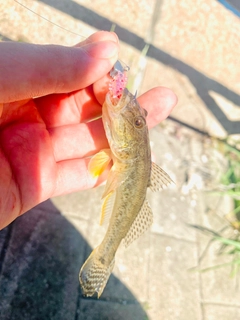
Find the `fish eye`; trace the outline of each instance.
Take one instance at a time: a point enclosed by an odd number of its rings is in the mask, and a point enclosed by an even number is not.
[[[144,125],[145,127],[146,122],[144,118],[140,116],[138,118],[137,116],[134,120],[134,124],[136,128],[141,129]]]

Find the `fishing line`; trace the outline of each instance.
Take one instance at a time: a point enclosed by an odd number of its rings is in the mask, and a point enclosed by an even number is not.
[[[79,34],[75,32],[65,28],[62,26],[58,24],[57,24],[43,16],[37,13],[36,12],[25,5],[17,0],[14,0],[14,1],[27,10],[39,17],[50,23],[55,26],[57,26],[57,27],[62,29],[70,33],[78,36],[82,38],[86,39],[86,37]]]
[[[14,2],[15,2],[30,12],[39,17],[50,23],[55,26],[65,31],[78,36],[84,39],[88,38],[86,37],[81,35],[75,32],[65,28],[62,26],[56,23],[41,15],[36,12],[19,1],[18,0],[14,0]],[[123,65],[125,71],[129,71],[130,69],[130,67],[123,61],[119,59],[118,59]],[[110,31],[110,32],[114,32],[116,27],[116,24],[112,24]]]

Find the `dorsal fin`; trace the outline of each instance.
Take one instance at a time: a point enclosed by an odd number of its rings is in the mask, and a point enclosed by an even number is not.
[[[150,186],[151,191],[159,191],[164,185],[167,186],[171,183],[173,182],[169,175],[155,163],[153,162],[152,161],[151,171],[151,175]]]
[[[141,209],[136,218],[132,224],[125,238],[124,239],[124,243],[125,247],[126,247],[144,233],[151,225],[153,221],[153,216],[151,208],[146,198]]]

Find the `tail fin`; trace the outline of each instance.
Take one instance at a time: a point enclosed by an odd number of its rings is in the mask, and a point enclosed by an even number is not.
[[[79,279],[83,292],[84,296],[92,296],[96,292],[99,298],[103,291],[109,278],[111,273],[114,266],[114,257],[110,264],[108,263],[97,254],[98,246],[92,252],[81,268],[79,275]]]

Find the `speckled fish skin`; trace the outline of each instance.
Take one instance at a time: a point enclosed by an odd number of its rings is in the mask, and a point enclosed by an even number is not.
[[[105,286],[113,267],[115,254],[122,240],[127,234],[132,224],[139,212],[145,200],[147,188],[150,182],[151,166],[151,154],[149,140],[148,128],[146,124],[146,116],[147,112],[141,107],[134,96],[125,88],[118,104],[114,106],[111,101],[111,97],[108,93],[103,108],[102,119],[112,154],[113,164],[110,174],[110,178],[116,179],[114,183],[116,189],[110,187],[110,194],[114,192],[115,199],[111,216],[106,234],[102,242],[93,252],[83,266],[80,273],[80,280],[83,291],[85,295],[90,296],[97,292],[99,297]],[[109,179],[106,187],[104,197],[107,196]],[[87,267],[90,262],[91,270]]]
[[[153,217],[151,209],[146,199],[146,193],[148,186],[152,191],[156,191],[171,182],[171,178],[157,165],[151,162],[151,155],[148,130],[146,119],[147,113],[145,109],[141,108],[136,99],[126,88],[122,90],[121,83],[123,78],[121,73],[117,79],[119,82],[113,83],[107,95],[103,106],[102,117],[105,131],[110,146],[110,150],[102,150],[92,158],[89,164],[89,172],[100,174],[107,166],[109,159],[113,159],[113,165],[109,173],[105,189],[103,195],[103,200],[101,222],[106,216],[111,215],[106,235],[99,246],[95,248],[82,267],[80,271],[79,278],[84,295],[91,296],[96,292],[99,298],[105,287],[114,266],[114,261],[116,252],[123,239],[126,246],[136,239],[148,229],[152,223]]]
[[[146,197],[147,188],[150,182],[151,168],[151,153],[149,139],[148,128],[146,124],[146,112],[138,103],[134,96],[125,88],[123,95],[116,112],[112,110],[107,99],[106,103],[103,108],[103,120],[105,129],[113,156],[114,164],[113,169],[116,173],[121,172],[118,177],[121,183],[116,190],[115,202],[107,233],[102,243],[103,245],[101,249],[107,250],[102,252],[104,255],[108,252],[111,261],[114,256],[116,251],[121,241],[125,237],[141,208]]]

